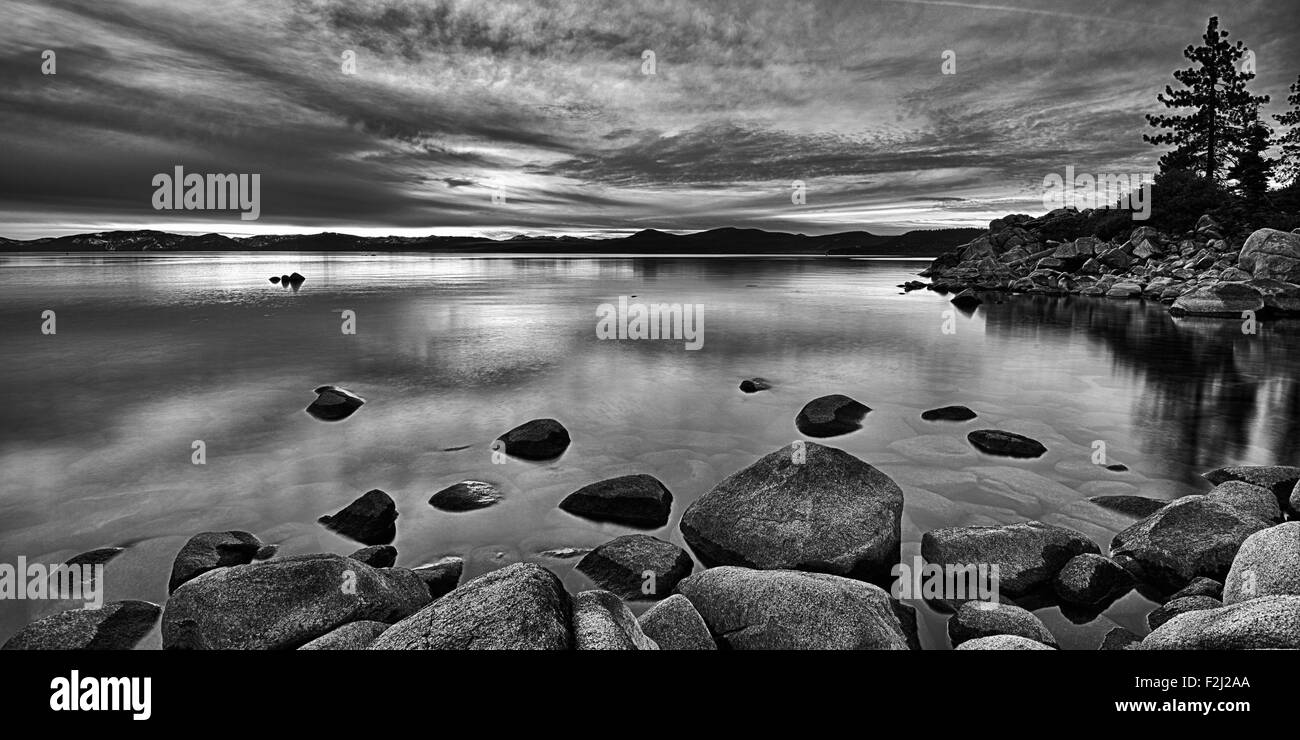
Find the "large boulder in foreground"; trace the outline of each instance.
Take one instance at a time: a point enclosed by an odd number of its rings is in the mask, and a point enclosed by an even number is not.
[[[1184,315],[1240,318],[1243,311],[1261,311],[1265,306],[1263,294],[1255,288],[1240,282],[1220,282],[1195,288],[1176,299],[1170,308],[1170,313],[1176,315]]]
[[[1037,521],[993,526],[940,528],[926,533],[922,536],[921,553],[926,562],[941,565],[996,564],[999,568],[999,593],[1013,599],[1046,588],[1073,557],[1086,553],[1099,554],[1100,549],[1097,544],[1081,533],[1074,530]]]
[[[1300,235],[1267,228],[1254,231],[1247,239],[1238,257],[1238,267],[1256,278],[1270,278],[1292,283],[1300,282]]]
[[[244,531],[227,531],[223,532],[202,532],[190,538],[178,553],[174,561],[168,586],[168,593],[172,593],[182,584],[201,574],[217,568],[251,563],[264,545],[256,536]]]
[[[349,417],[365,403],[364,399],[348,390],[334,386],[321,386],[313,390],[318,397],[306,408],[306,412],[315,418],[322,421],[340,421]]]
[[[1225,577],[1240,546],[1251,534],[1266,528],[1268,524],[1225,503],[1202,496],[1190,496],[1175,501],[1117,534],[1111,544],[1111,557],[1139,580],[1164,593],[1180,590],[1199,575],[1221,581]]]
[[[502,443],[506,454],[524,459],[540,461],[553,459],[560,456],[567,448],[571,441],[568,431],[561,423],[554,419],[546,418],[530,420],[510,430],[497,439]]]
[[[301,646],[298,650],[361,650],[366,648],[382,633],[387,630],[390,625],[382,622],[363,620],[346,624],[332,631]]]
[[[638,527],[657,528],[666,525],[670,514],[673,497],[664,484],[654,477],[646,474],[634,474],[609,479],[590,484],[570,494],[559,504],[559,508],[572,514],[597,521],[604,521]]]
[[[1300,596],[1276,595],[1263,597],[1219,608],[1195,610],[1177,615],[1146,636],[1141,645],[1142,650],[1228,650],[1251,649],[1300,649]]]
[[[872,410],[865,405],[841,393],[817,398],[807,403],[798,414],[795,421],[797,429],[806,436],[822,438],[846,434],[861,428],[861,419]]]
[[[1054,650],[1054,648],[1035,640],[1015,635],[995,635],[968,640],[957,646],[955,650]]]
[[[1058,646],[1056,640],[1043,622],[1030,611],[1014,605],[1000,602],[970,601],[964,603],[948,621],[947,628],[951,643],[955,647],[969,640],[1000,635],[1013,635],[1033,640],[1054,647]]]
[[[721,644],[732,649],[751,650],[878,649],[907,651],[912,643],[888,593],[874,585],[833,575],[783,570],[761,570],[724,566],[694,574],[681,582],[677,590],[691,602]]]
[[[655,641],[646,636],[637,620],[624,602],[611,592],[602,590],[592,590],[579,593],[573,599],[573,610],[574,650],[659,650]]]
[[[295,556],[210,571],[180,586],[169,598],[162,619],[163,648],[173,649],[295,649],[347,623],[365,620],[392,623],[416,612],[431,600],[426,585],[409,570],[393,568],[377,569],[337,554]]]
[[[973,431],[967,434],[968,441],[979,450],[988,454],[1018,458],[1038,458],[1047,452],[1046,448],[1038,441],[1025,436],[1001,430],[986,429]]]
[[[576,568],[602,587],[627,600],[657,600],[669,595],[680,580],[690,574],[694,564],[689,554],[674,544],[643,534],[633,534],[616,538],[597,547],[579,561]]]
[[[839,449],[803,442],[789,445],[734,473],[692,504],[683,515],[680,527],[687,543],[705,566],[732,565],[763,569],[789,569],[822,572],[887,583],[891,567],[899,561],[903,491],[889,477],[867,463]]]
[[[130,650],[152,630],[161,612],[161,607],[150,602],[129,600],[106,603],[97,609],[78,609],[61,612],[36,621],[23,628],[0,647],[5,650]]]
[[[641,615],[638,621],[644,633],[658,644],[660,650],[717,650],[717,645],[702,617],[688,599],[680,594],[674,594],[657,603]]]
[[[1292,521],[1259,531],[1249,536],[1238,550],[1223,586],[1223,600],[1225,604],[1233,604],[1264,596],[1275,595],[1287,595],[1300,596],[1300,521]]]
[[[517,563],[470,580],[413,615],[393,625],[370,645],[370,649],[481,650],[566,650],[572,647],[572,600],[558,577],[545,568],[533,563]]]
[[[339,534],[367,545],[379,545],[391,543],[396,536],[395,520],[398,516],[394,500],[386,493],[378,489],[372,489],[335,514],[322,516],[317,521]]]

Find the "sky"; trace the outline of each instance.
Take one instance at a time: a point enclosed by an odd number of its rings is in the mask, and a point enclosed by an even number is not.
[[[915,228],[979,226],[1008,213],[1041,213],[1044,176],[1063,172],[1152,174],[1161,150],[1144,142],[1145,113],[1162,112],[1156,98],[1212,16],[1256,53],[1254,91],[1272,96],[1267,114],[1283,112],[1287,88],[1300,74],[1300,2],[1094,1],[796,0],[533,0],[0,0],[0,236],[20,239],[123,228],[150,228],[187,233],[519,234],[619,234],[652,227],[679,232],[734,225],[813,234],[862,229],[889,235]],[[235,210],[157,210],[153,177],[179,166],[187,173],[259,174],[259,218],[244,221]],[[55,74],[42,74],[46,49],[54,53]],[[795,181],[803,183],[803,203],[792,198]]]

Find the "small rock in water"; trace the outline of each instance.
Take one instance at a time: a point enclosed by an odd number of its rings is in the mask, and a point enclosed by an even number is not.
[[[773,388],[770,382],[762,378],[745,379],[739,384],[739,389],[746,393],[753,393]]]
[[[668,520],[673,498],[671,492],[657,479],[647,474],[634,474],[600,481],[584,487],[567,496],[559,505],[560,509],[575,515],[598,521],[606,521],[640,527],[653,528],[664,526]]]
[[[555,419],[546,418],[531,420],[513,429],[497,438],[503,443],[506,454],[528,460],[549,460],[560,456],[570,444],[571,440],[567,429]]]
[[[1107,470],[1114,472],[1125,472],[1129,470],[1128,466],[1121,463],[1113,463],[1105,466]]]
[[[289,283],[289,276],[287,275],[282,275],[280,278],[280,283],[286,285],[290,284]]]
[[[861,420],[872,410],[865,405],[845,395],[835,394],[817,398],[807,403],[796,417],[795,423],[798,430],[807,436],[820,438],[837,436],[861,429]]]
[[[178,553],[174,561],[168,586],[168,594],[172,593],[182,584],[204,573],[218,568],[251,563],[264,545],[256,536],[244,531],[227,531],[223,532],[204,532],[191,537]]]
[[[1093,553],[1083,553],[1072,558],[1056,576],[1053,583],[1055,593],[1063,602],[1086,607],[1097,607],[1108,603],[1131,590],[1134,584],[1134,578],[1120,566],[1102,555]]]
[[[1171,595],[1167,601],[1171,601],[1178,598],[1193,596],[1208,596],[1215,599],[1222,600],[1223,596],[1223,584],[1216,580],[1204,577],[1196,577],[1187,586]]]
[[[364,548],[352,553],[348,557],[375,568],[388,568],[395,565],[398,553],[395,547],[391,545],[377,545]]]
[[[648,535],[634,534],[616,538],[594,549],[576,565],[576,569],[586,575],[603,588],[626,600],[649,599],[654,600],[661,599],[670,594],[680,580],[690,574],[694,564],[690,555],[676,545]]]
[[[539,557],[559,559],[569,559],[584,556],[593,550],[590,548],[565,547],[546,550],[538,553]]]
[[[965,421],[976,418],[977,414],[972,410],[967,407],[959,405],[938,408],[925,411],[921,414],[921,419],[929,421]]]
[[[940,528],[926,533],[922,536],[921,555],[929,563],[940,565],[997,564],[999,568],[999,590],[1004,597],[1015,599],[1049,586],[1058,572],[1075,556],[1086,553],[1100,554],[1098,545],[1081,533],[1068,528],[1036,521],[1008,525]]]
[[[88,551],[77,555],[67,561],[66,565],[81,565],[86,566],[103,565],[118,555],[125,551],[125,547],[104,547]]]
[[[640,616],[638,621],[645,635],[655,641],[661,650],[718,650],[717,645],[702,617],[688,599],[680,594],[674,594],[657,603]]]
[[[143,601],[129,600],[106,603],[97,609],[77,609],[61,612],[29,624],[8,640],[0,649],[7,650],[130,650],[152,630],[162,610],[159,605]]]
[[[1019,458],[1037,458],[1046,453],[1047,449],[1038,441],[1022,435],[1000,430],[986,430],[971,431],[967,436],[968,440],[979,450],[988,454]]]
[[[451,512],[463,512],[488,507],[501,501],[504,495],[491,483],[470,480],[457,483],[434,494],[429,500],[429,504],[438,509]]]
[[[294,272],[288,276],[287,281],[292,285],[299,285],[305,281],[306,277],[296,272]]]
[[[965,289],[952,298],[950,302],[959,309],[966,310],[972,310],[979,306],[983,302],[972,289]]]
[[[1187,612],[1208,609],[1216,609],[1224,606],[1219,600],[1206,596],[1190,596],[1172,599],[1148,614],[1147,619],[1148,626],[1154,631],[1174,617]]]
[[[1133,495],[1101,495],[1087,499],[1096,505],[1134,517],[1143,518],[1164,507],[1169,501]]]
[[[1125,628],[1117,626],[1108,631],[1104,637],[1098,649],[1101,650],[1123,650],[1140,645],[1142,638]]]
[[[1228,481],[1240,481],[1270,489],[1283,501],[1300,481],[1300,467],[1280,466],[1231,466],[1216,469],[1203,474],[1204,478],[1213,484],[1218,485]]]
[[[448,593],[457,587],[463,574],[464,561],[461,557],[449,556],[440,559],[434,563],[413,569],[414,573],[426,584],[432,597],[436,599]]]
[[[954,648],[969,640],[1000,635],[1015,635],[1056,647],[1057,641],[1042,621],[1030,611],[1008,603],[977,601],[966,601],[948,621],[947,632]]]
[[[1250,535],[1268,527],[1267,523],[1219,501],[1212,500],[1205,496],[1189,496],[1174,501],[1116,535],[1111,544],[1111,557],[1142,582],[1163,593],[1171,593],[1181,589],[1199,575],[1219,580],[1225,577],[1239,548]]]
[[[347,418],[365,403],[364,399],[349,391],[333,386],[320,386],[313,391],[317,394],[316,400],[305,410],[316,419],[324,421],[339,421]]]
[[[278,284],[282,281],[280,276],[273,276],[269,278],[269,281],[274,284]]]
[[[333,531],[367,545],[390,544],[396,535],[395,520],[398,516],[394,502],[391,497],[382,490],[373,489],[362,496],[337,513],[320,517],[318,521]]]
[[[639,623],[623,601],[610,591],[592,590],[579,593],[574,597],[573,612],[574,650],[659,650],[657,643],[645,635]]]

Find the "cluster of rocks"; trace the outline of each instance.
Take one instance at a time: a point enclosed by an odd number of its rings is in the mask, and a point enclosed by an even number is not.
[[[1135,227],[1127,237],[1105,241],[1093,235],[1076,235],[1092,212],[1060,208],[1036,219],[1024,214],[993,220],[987,233],[935,259],[921,275],[932,279],[929,288],[942,294],[954,293],[953,304],[971,310],[982,301],[978,293],[997,291],[1019,293],[1140,298],[1168,303],[1173,314],[1236,317],[1248,310],[1267,315],[1300,315],[1300,230],[1291,233],[1260,228],[1242,242],[1224,235],[1222,229],[1210,216],[1202,216],[1191,232],[1172,236],[1149,226]]]
[[[583,554],[574,567],[597,587],[571,595],[554,572],[533,562],[516,563],[462,582],[465,562],[454,556],[414,568],[397,566],[395,501],[375,489],[319,522],[366,546],[346,556],[327,553],[278,557],[275,547],[244,531],[198,533],[175,556],[164,606],[138,601],[111,601],[101,609],[67,611],[33,622],[4,644],[7,649],[128,649],[160,625],[164,649],[549,649],[553,650],[920,649],[916,610],[887,591],[900,558],[904,492],[889,476],[846,451],[811,442],[796,442],[768,454],[714,486],[685,510],[678,526],[688,550],[649,534],[622,534]],[[1102,642],[1101,649],[1300,648],[1300,467],[1225,467],[1206,474],[1212,491],[1169,501],[1114,495],[1100,503],[1142,517],[1113,538],[1107,552],[1081,531],[1039,521],[930,530],[921,537],[921,556],[937,566],[998,565],[998,600],[941,599],[934,606],[952,611],[947,634],[955,649],[1056,649],[1059,641],[1033,610],[1049,604],[1096,615],[1134,589],[1161,605],[1148,616],[1149,635],[1116,628]],[[634,474],[591,484],[566,497],[559,508],[581,516],[634,527],[663,527],[669,520],[672,494],[654,477]],[[552,418],[522,424],[501,437],[506,450],[536,459],[559,456],[569,444],[568,431]],[[1003,455],[1041,454],[1037,441],[997,430],[982,430],[969,441],[980,449]],[[799,414],[810,423],[840,425],[866,407],[842,395],[816,401]],[[471,510],[496,495],[468,482],[433,496],[446,510]],[[943,407],[922,415],[935,422],[966,422],[977,416],[966,407]],[[87,552],[82,559],[108,561],[117,550]],[[638,618],[628,602],[652,602]]]
[[[288,275],[274,276],[269,277],[269,282],[289,287],[298,287],[306,280],[305,276],[295,272]]]

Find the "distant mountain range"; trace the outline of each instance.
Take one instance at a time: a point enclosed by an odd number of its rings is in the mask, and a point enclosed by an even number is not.
[[[682,235],[646,229],[625,237],[604,238],[519,236],[501,241],[480,237],[426,236],[422,237],[365,237],[329,232],[311,235],[267,235],[233,238],[218,234],[182,235],[150,230],[100,232],[22,241],[0,238],[0,252],[217,251],[290,252],[298,251],[483,253],[500,252],[528,253],[739,254],[875,255],[933,257],[976,238],[984,230],[973,228],[917,230],[894,236],[877,235],[863,230],[815,236],[739,228],[722,228]]]

